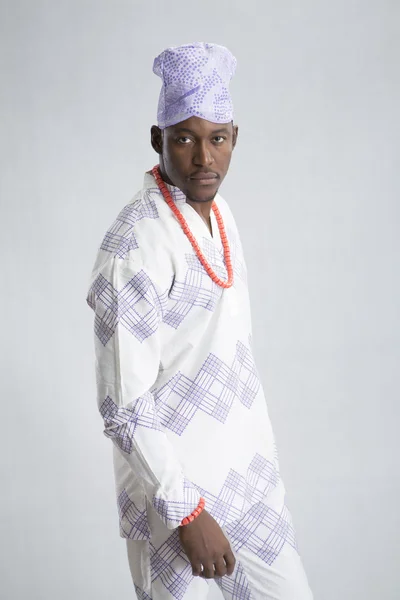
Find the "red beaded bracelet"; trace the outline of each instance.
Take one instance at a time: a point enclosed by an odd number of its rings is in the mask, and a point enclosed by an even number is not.
[[[198,505],[196,509],[187,517],[186,517],[182,520],[180,525],[183,526],[188,524],[194,520],[203,510],[205,506],[205,500],[201,497]]]

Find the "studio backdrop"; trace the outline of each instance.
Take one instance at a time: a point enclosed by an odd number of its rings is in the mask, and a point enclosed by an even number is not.
[[[150,128],[155,122],[160,81],[152,72],[152,59],[167,47],[199,40],[226,45],[238,59],[237,71],[231,85],[239,136],[229,173],[220,191],[232,210],[240,230],[249,274],[255,355],[279,449],[281,469],[296,529],[300,551],[316,600],[399,600],[399,448],[398,444],[400,337],[399,302],[399,199],[398,156],[400,89],[399,70],[400,3],[388,0],[210,1],[0,0],[1,236],[2,387],[1,593],[3,600],[102,600],[134,598],[124,542],[119,538],[112,467],[112,443],[102,435],[103,423],[97,411],[94,373],[93,314],[85,302],[90,273],[101,238],[116,216],[141,187],[144,172],[158,162],[150,143]]]

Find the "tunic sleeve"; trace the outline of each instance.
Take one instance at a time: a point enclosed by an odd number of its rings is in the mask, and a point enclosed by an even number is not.
[[[200,499],[199,491],[186,479],[181,466],[159,420],[152,389],[158,375],[160,363],[160,350],[159,329],[168,292],[162,293],[141,260],[108,255],[104,263],[93,271],[87,302],[94,312],[97,400],[100,413],[104,421],[104,432],[112,441],[128,462],[135,476],[139,478],[146,495],[168,528],[177,528],[181,521],[197,507]]]

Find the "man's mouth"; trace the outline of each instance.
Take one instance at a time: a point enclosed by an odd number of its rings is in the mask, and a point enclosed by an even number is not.
[[[197,184],[202,185],[210,185],[214,183],[218,179],[218,175],[214,173],[204,172],[198,172],[190,177],[189,179]]]

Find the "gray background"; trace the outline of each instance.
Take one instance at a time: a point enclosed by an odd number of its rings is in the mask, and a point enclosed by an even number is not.
[[[228,1],[219,0],[155,2],[88,0],[1,1],[1,158],[2,388],[1,599],[10,600],[134,598],[123,541],[118,537],[110,442],[102,434],[102,422],[96,408],[91,310],[85,304],[88,280],[99,242],[116,215],[142,185],[143,173],[158,160],[149,143],[149,127],[154,123],[160,82],[152,72],[152,58],[167,46],[196,41],[212,41],[229,46],[239,61],[232,88],[240,134],[230,172],[220,191],[231,206],[241,230],[249,271],[256,353],[279,446],[281,466],[305,567],[317,600],[399,599],[399,449],[398,445],[400,332],[399,311],[399,29],[400,17],[398,1]]]

